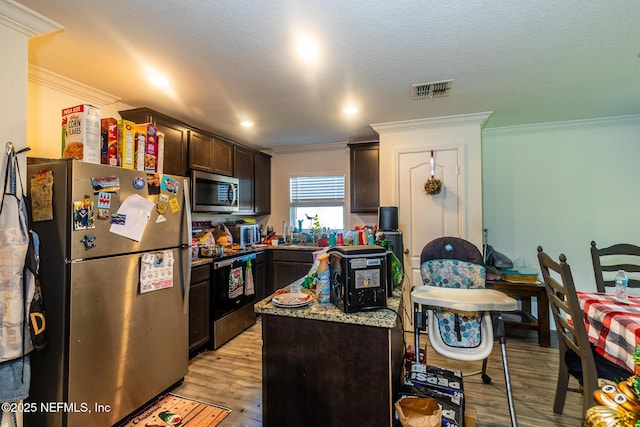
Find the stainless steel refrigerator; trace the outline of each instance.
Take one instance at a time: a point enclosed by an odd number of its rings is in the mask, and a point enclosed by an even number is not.
[[[28,182],[37,172],[52,171],[53,180],[52,219],[33,223],[33,229],[40,235],[40,271],[46,311],[49,342],[46,350],[32,353],[32,380],[28,402],[37,402],[36,412],[25,413],[25,426],[109,426],[120,421],[149,401],[183,379],[188,369],[188,293],[190,277],[190,213],[188,199],[188,181],[185,177],[165,176],[159,190],[146,181],[146,173],[73,160],[51,161],[28,159]],[[158,290],[141,293],[140,274],[145,254],[169,254],[173,259],[172,277]],[[117,215],[127,205],[125,201],[142,199],[154,203],[145,223],[145,210],[127,209],[125,216]],[[112,222],[119,226],[118,219],[136,225],[126,237],[115,233]],[[88,203],[93,212],[93,221],[86,219],[81,202]],[[41,406],[50,402],[57,402],[52,406]]]

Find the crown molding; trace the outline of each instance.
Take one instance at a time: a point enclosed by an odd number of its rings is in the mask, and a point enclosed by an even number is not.
[[[482,135],[489,135],[516,132],[527,132],[542,131],[558,129],[572,129],[583,128],[591,126],[601,127],[606,126],[635,125],[640,124],[640,115],[627,115],[625,116],[617,116],[600,118],[584,119],[556,122],[549,122],[534,124],[518,125],[484,129]]]
[[[20,4],[13,0],[0,0],[0,23],[6,26],[24,34],[30,37],[48,33],[50,32],[65,29],[62,25]]]
[[[121,98],[57,74],[42,68],[29,64],[29,70],[28,79],[29,81],[55,90],[67,94],[86,100],[91,104],[98,107],[108,105],[122,100]]]
[[[280,154],[284,154],[302,152],[313,152],[322,151],[341,150],[347,148],[347,142],[333,142],[331,143],[322,143],[306,144],[276,147],[269,150],[274,153]]]
[[[370,124],[373,129],[380,134],[428,128],[448,127],[466,125],[484,125],[493,112],[478,113],[431,118],[410,120],[393,122]]]

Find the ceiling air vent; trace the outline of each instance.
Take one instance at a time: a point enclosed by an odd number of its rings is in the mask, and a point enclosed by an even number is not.
[[[441,81],[418,84],[412,85],[412,99],[416,100],[425,99],[430,99],[444,97],[448,96],[451,90],[452,80],[444,80],[446,81]]]

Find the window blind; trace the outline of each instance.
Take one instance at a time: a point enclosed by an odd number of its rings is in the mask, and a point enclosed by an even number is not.
[[[342,205],[344,202],[345,187],[344,176],[315,176],[311,177],[298,177],[290,178],[290,202],[292,206],[331,205]]]

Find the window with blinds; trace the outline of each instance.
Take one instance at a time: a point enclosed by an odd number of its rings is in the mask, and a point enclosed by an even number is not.
[[[290,181],[290,198],[291,222],[294,227],[302,223],[302,230],[311,230],[313,219],[317,214],[321,227],[343,230],[344,219],[345,175],[332,176],[292,177]]]
[[[316,176],[312,177],[296,177],[290,179],[290,201],[291,205],[299,206],[310,205],[329,205],[344,204],[344,199],[345,189],[344,176]]]

